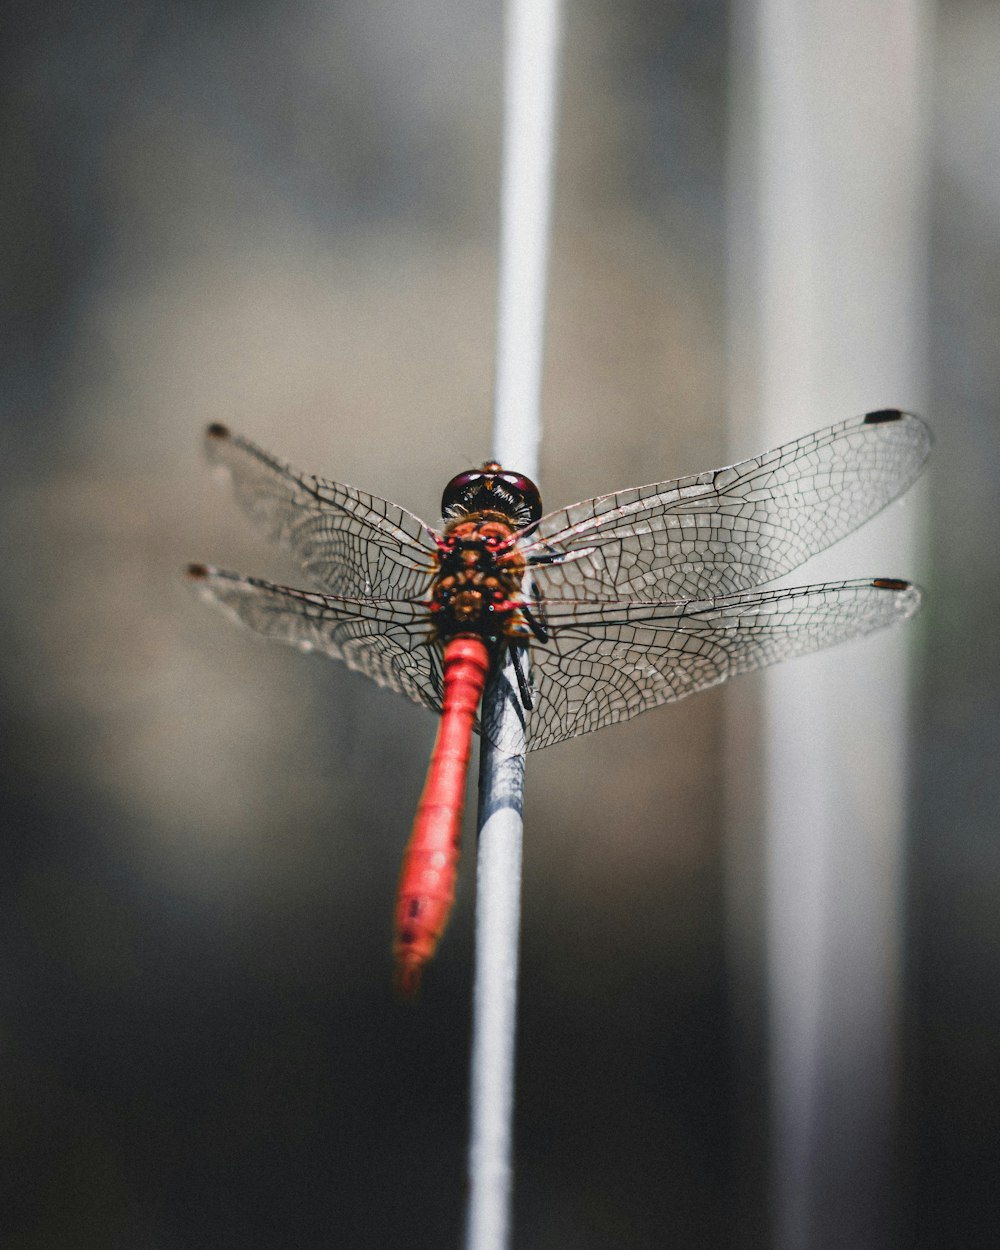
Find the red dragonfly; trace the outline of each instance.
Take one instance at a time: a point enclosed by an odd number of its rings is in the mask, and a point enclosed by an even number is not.
[[[930,431],[915,415],[888,408],[842,422],[730,467],[596,497],[544,515],[538,490],[530,480],[493,462],[455,476],[444,489],[440,532],[398,505],[348,486],[300,473],[219,424],[207,429],[208,458],[228,471],[241,506],[270,536],[292,549],[316,590],[299,590],[201,565],[190,565],[189,574],[205,597],[260,634],[324,653],[442,715],[427,777],[403,863],[395,913],[395,982],[403,996],[413,996],[447,921],[454,895],[466,777],[474,727],[486,682],[511,657],[533,749],[591,732],[758,668],[861,636],[911,616],[920,607],[920,589],[895,577],[841,581],[790,589],[750,590],[789,572],[872,517],[913,483],[930,451]]]

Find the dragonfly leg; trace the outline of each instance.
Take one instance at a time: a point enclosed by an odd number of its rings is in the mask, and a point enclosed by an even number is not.
[[[540,611],[537,615],[522,602],[519,606],[521,613],[538,641],[544,643],[548,641],[548,631],[541,612],[541,600],[537,586],[532,580],[531,587],[531,597],[539,607]]]
[[[528,557],[528,564],[535,566],[540,566],[555,564],[564,562],[568,556],[565,551],[561,552],[553,548],[546,543],[539,543],[547,549],[541,553],[534,553]]]
[[[531,711],[533,707],[533,699],[526,675],[522,665],[521,648],[512,644],[509,649],[515,672],[522,704],[526,711]]]

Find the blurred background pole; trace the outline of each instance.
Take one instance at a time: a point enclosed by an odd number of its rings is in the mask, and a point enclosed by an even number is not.
[[[484,702],[484,722],[506,749],[501,750],[482,738],[477,855],[476,944],[471,1096],[470,1185],[466,1243],[468,1250],[502,1250],[509,1242],[514,1059],[522,840],[525,728],[514,672],[510,664],[488,690]],[[509,0],[506,11],[500,256],[498,278],[497,337],[493,455],[502,465],[537,478],[549,228],[554,159],[560,11],[558,0]]]
[[[780,668],[730,695],[728,717],[731,934],[739,1029],[765,1020],[770,1130],[770,1211],[776,1248],[882,1246],[892,1243],[895,1056],[900,970],[900,894],[906,809],[907,651],[915,635],[899,631]],[[918,0],[739,0],[734,9],[729,189],[730,450],[740,457],[851,415],[886,405],[923,409],[926,241],[926,126],[929,8]],[[794,577],[800,582],[836,576],[915,575],[919,500],[912,497]]]

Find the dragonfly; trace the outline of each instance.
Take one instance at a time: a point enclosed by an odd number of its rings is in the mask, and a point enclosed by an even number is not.
[[[485,686],[506,664],[513,668],[531,750],[604,728],[750,671],[868,634],[914,615],[922,602],[919,587],[895,577],[880,577],[760,590],[850,533],[903,493],[917,477],[930,450],[931,434],[921,418],[897,409],[882,409],[835,424],[731,466],[598,496],[546,513],[533,481],[492,461],[457,474],[443,489],[441,529],[435,529],[401,506],[347,485],[302,473],[219,423],[207,427],[208,460],[229,476],[239,504],[268,537],[291,550],[314,589],[298,589],[200,564],[189,565],[188,576],[204,598],[258,634],[326,654],[441,716],[427,775],[404,856],[395,906],[393,946],[396,990],[412,999],[446,925],[454,901],[466,780],[474,730],[497,740],[480,712]]]

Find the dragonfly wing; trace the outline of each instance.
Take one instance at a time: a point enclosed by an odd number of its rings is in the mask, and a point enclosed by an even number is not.
[[[419,518],[395,504],[351,487],[299,472],[223,426],[213,424],[206,433],[206,451],[211,462],[229,474],[239,503],[272,540],[281,542],[296,554],[316,584],[335,594],[344,596],[401,599],[425,593],[436,553],[434,534]]]
[[[188,573],[201,596],[259,634],[331,656],[383,686],[433,710],[441,711],[442,676],[438,648],[430,642],[426,613],[418,604],[391,600],[355,600],[294,589],[195,564]]]
[[[842,422],[730,467],[586,500],[545,516],[539,524],[539,536],[523,547],[543,591],[551,597],[614,598],[635,595],[646,598],[701,598],[736,593],[778,578],[859,527],[909,487],[918,475],[930,449],[930,431],[917,416],[886,409]]]
[[[596,603],[551,602],[547,605],[549,641],[530,648],[537,706],[529,719],[529,745],[532,750],[623,721],[657,705],[674,701],[743,673],[859,637],[911,616],[920,607],[920,590],[906,582],[882,579],[848,581],[694,601]]]

